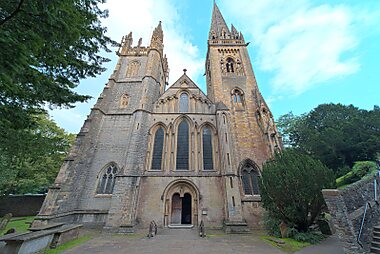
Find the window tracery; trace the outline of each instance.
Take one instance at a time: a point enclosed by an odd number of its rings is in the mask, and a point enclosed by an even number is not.
[[[189,104],[189,98],[187,93],[182,93],[180,96],[180,100],[179,111],[180,113],[184,113],[188,112]]]
[[[123,94],[120,100],[120,108],[126,108],[129,102],[129,96],[128,94],[124,94],[124,96]]]
[[[99,194],[112,194],[115,183],[115,177],[117,173],[118,170],[115,164],[111,164],[105,168],[102,172],[100,176],[101,178],[98,183],[98,185],[96,193]]]
[[[242,181],[243,189],[245,195],[260,195],[259,182],[260,175],[257,169],[249,163],[246,163],[242,169],[241,172]]]
[[[230,56],[228,59],[227,57],[226,70],[228,73],[233,73],[234,71],[234,61]]]
[[[126,77],[134,77],[138,75],[138,73],[140,66],[140,62],[136,61],[133,61],[128,64],[126,73]]]

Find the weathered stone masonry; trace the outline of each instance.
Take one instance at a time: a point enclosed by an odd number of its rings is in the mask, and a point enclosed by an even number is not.
[[[54,185],[49,191],[35,224],[41,224],[60,221],[81,223],[119,232],[131,232],[137,227],[147,227],[153,219],[161,227],[179,226],[186,224],[196,226],[203,220],[207,227],[225,227],[228,232],[245,231],[250,227],[260,227],[262,211],[257,183],[262,164],[277,150],[281,148],[281,141],[269,109],[258,88],[243,35],[233,26],[228,28],[217,6],[214,3],[206,61],[207,97],[185,73],[171,86],[165,90],[168,73],[168,62],[163,49],[163,34],[161,22],[154,31],[149,46],[142,46],[141,38],[134,47],[132,33],[124,37],[118,53],[119,59],[114,71],[77,137],[76,142],[61,168]]]

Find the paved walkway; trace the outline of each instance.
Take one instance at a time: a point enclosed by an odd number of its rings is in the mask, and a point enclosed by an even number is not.
[[[280,250],[260,240],[258,232],[248,235],[234,235],[218,234],[210,235],[206,238],[200,238],[197,234],[196,230],[181,229],[167,230],[160,231],[156,237],[149,239],[140,234],[134,235],[120,235],[102,234],[91,240],[81,245],[64,252],[64,254],[94,254],[98,253],[117,254],[189,254],[234,254],[284,254]],[[317,253],[330,254],[340,254],[340,252],[330,252],[328,248],[318,252],[299,252],[299,254],[312,254]],[[334,240],[330,243],[334,246]],[[336,251],[336,249],[331,250]]]

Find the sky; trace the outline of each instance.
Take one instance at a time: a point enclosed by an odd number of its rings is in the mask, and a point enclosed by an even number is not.
[[[233,0],[217,0],[216,2],[228,25],[234,24],[238,31],[242,32],[246,42],[250,42],[248,49],[258,85],[276,120],[282,115],[291,112],[298,115],[308,112],[322,103],[333,103],[352,104],[360,108],[369,110],[380,103],[380,0]],[[167,55],[169,64],[169,85],[173,84],[183,73],[184,67],[192,80],[205,92],[204,64],[207,50],[207,41],[211,20],[213,0],[108,0],[101,8],[109,10],[109,17],[102,22],[108,29],[107,35],[116,41],[121,41],[122,36],[132,31],[135,46],[141,36],[144,46],[149,45],[153,29],[162,21],[164,36],[164,51]],[[112,48],[113,53],[103,53],[112,60],[104,65],[108,70],[97,77],[82,80],[75,91],[94,97],[86,103],[78,103],[74,109],[57,109],[50,111],[50,115],[59,126],[72,133],[78,133],[83,123],[113,71],[117,63],[116,48]]]

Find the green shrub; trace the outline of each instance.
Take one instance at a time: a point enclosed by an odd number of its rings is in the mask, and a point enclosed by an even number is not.
[[[368,175],[372,175],[378,170],[377,167],[376,162],[370,161],[357,161],[359,162],[355,162],[353,167],[352,170],[343,176],[336,179],[337,188],[338,187],[339,187],[353,183],[360,180],[364,177]]]
[[[310,244],[315,244],[319,242],[324,239],[325,239],[325,236],[323,234],[315,232],[299,232],[292,236],[292,238],[298,241],[312,243]]]
[[[333,172],[325,166],[319,161],[309,156],[292,149],[286,149],[280,154],[276,154],[274,160],[267,162],[264,166],[261,179],[261,195],[263,207],[268,210],[270,215],[274,218],[285,222],[288,227],[294,227],[300,232],[308,232],[310,224],[311,226],[319,214],[324,204],[324,200],[321,191],[324,188],[331,188],[335,185]]]
[[[279,226],[281,222],[281,220],[276,218],[273,216],[271,216],[267,211],[264,215],[264,222],[265,228],[270,236],[281,237],[281,234]]]

